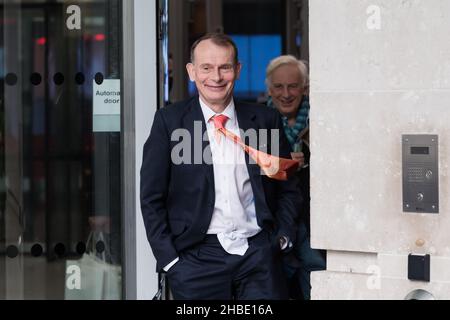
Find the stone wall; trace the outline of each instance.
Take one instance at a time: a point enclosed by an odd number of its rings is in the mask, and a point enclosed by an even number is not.
[[[311,210],[312,246],[329,250],[327,271],[312,273],[313,299],[403,299],[414,288],[426,289],[438,299],[450,299],[450,268],[445,268],[450,259],[450,184],[449,180],[450,142],[450,0],[312,0],[310,4],[311,127]],[[402,212],[402,134],[439,134],[439,190],[440,214],[419,214]],[[410,253],[431,254],[431,283],[407,280],[407,258]]]

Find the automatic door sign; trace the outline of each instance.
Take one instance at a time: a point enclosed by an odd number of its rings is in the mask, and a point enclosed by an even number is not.
[[[120,79],[105,79],[102,84],[98,85],[94,80],[93,85],[93,132],[120,132],[120,102],[121,97],[120,86]]]

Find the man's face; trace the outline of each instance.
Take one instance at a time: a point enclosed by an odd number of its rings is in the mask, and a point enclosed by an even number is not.
[[[187,70],[191,81],[194,81],[198,90],[200,96],[206,104],[217,111],[222,111],[230,102],[232,97],[235,80],[239,78],[241,64],[235,65],[234,60],[234,51],[232,47],[224,47],[215,45],[211,40],[206,40],[199,43],[194,52],[194,62],[187,64]]]
[[[287,64],[289,65],[283,65],[274,70],[271,79],[271,84],[269,90],[269,94],[272,98],[272,100],[278,110],[285,116],[289,118],[296,116],[298,108],[305,90],[305,88],[301,80],[300,72],[296,66]]]

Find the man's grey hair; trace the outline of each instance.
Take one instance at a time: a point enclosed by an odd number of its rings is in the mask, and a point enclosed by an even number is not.
[[[308,64],[306,61],[297,59],[294,55],[282,55],[270,61],[269,65],[267,66],[266,73],[266,77],[265,82],[268,89],[272,84],[272,76],[275,70],[282,66],[287,65],[291,65],[297,68],[299,72],[300,80],[300,84],[303,88],[307,88],[309,85]]]

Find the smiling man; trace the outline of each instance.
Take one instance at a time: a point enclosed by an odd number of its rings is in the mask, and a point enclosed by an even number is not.
[[[241,66],[237,59],[235,52],[237,53],[237,49],[233,42],[227,38],[215,36],[202,41],[198,41],[193,45],[191,53],[191,63],[188,63],[186,67],[191,81],[195,82],[200,97],[205,104],[216,113],[219,114],[231,103],[235,80],[239,78]]]
[[[156,114],[150,135],[144,147],[143,164],[141,170],[141,207],[148,238],[157,262],[157,272],[166,272],[174,299],[287,299],[286,285],[282,277],[279,253],[288,247],[295,237],[295,221],[302,198],[295,187],[296,180],[278,181],[262,175],[258,166],[249,162],[249,158],[235,141],[224,138],[218,139],[217,134],[221,127],[238,136],[241,130],[279,130],[279,152],[282,157],[289,158],[289,146],[281,127],[281,118],[275,110],[234,100],[233,95],[234,84],[240,73],[241,65],[238,61],[238,51],[235,44],[228,36],[221,34],[207,34],[194,43],[191,50],[191,62],[186,65],[190,80],[195,82],[199,95],[159,110]],[[193,150],[183,150],[183,159],[188,154],[195,158],[211,158],[213,163],[188,161],[181,164],[170,157],[178,143],[174,137],[174,133],[181,129],[190,133],[188,144]],[[202,135],[194,134],[200,126]],[[199,150],[194,146],[198,144],[203,147]],[[268,141],[266,148],[272,149]]]

